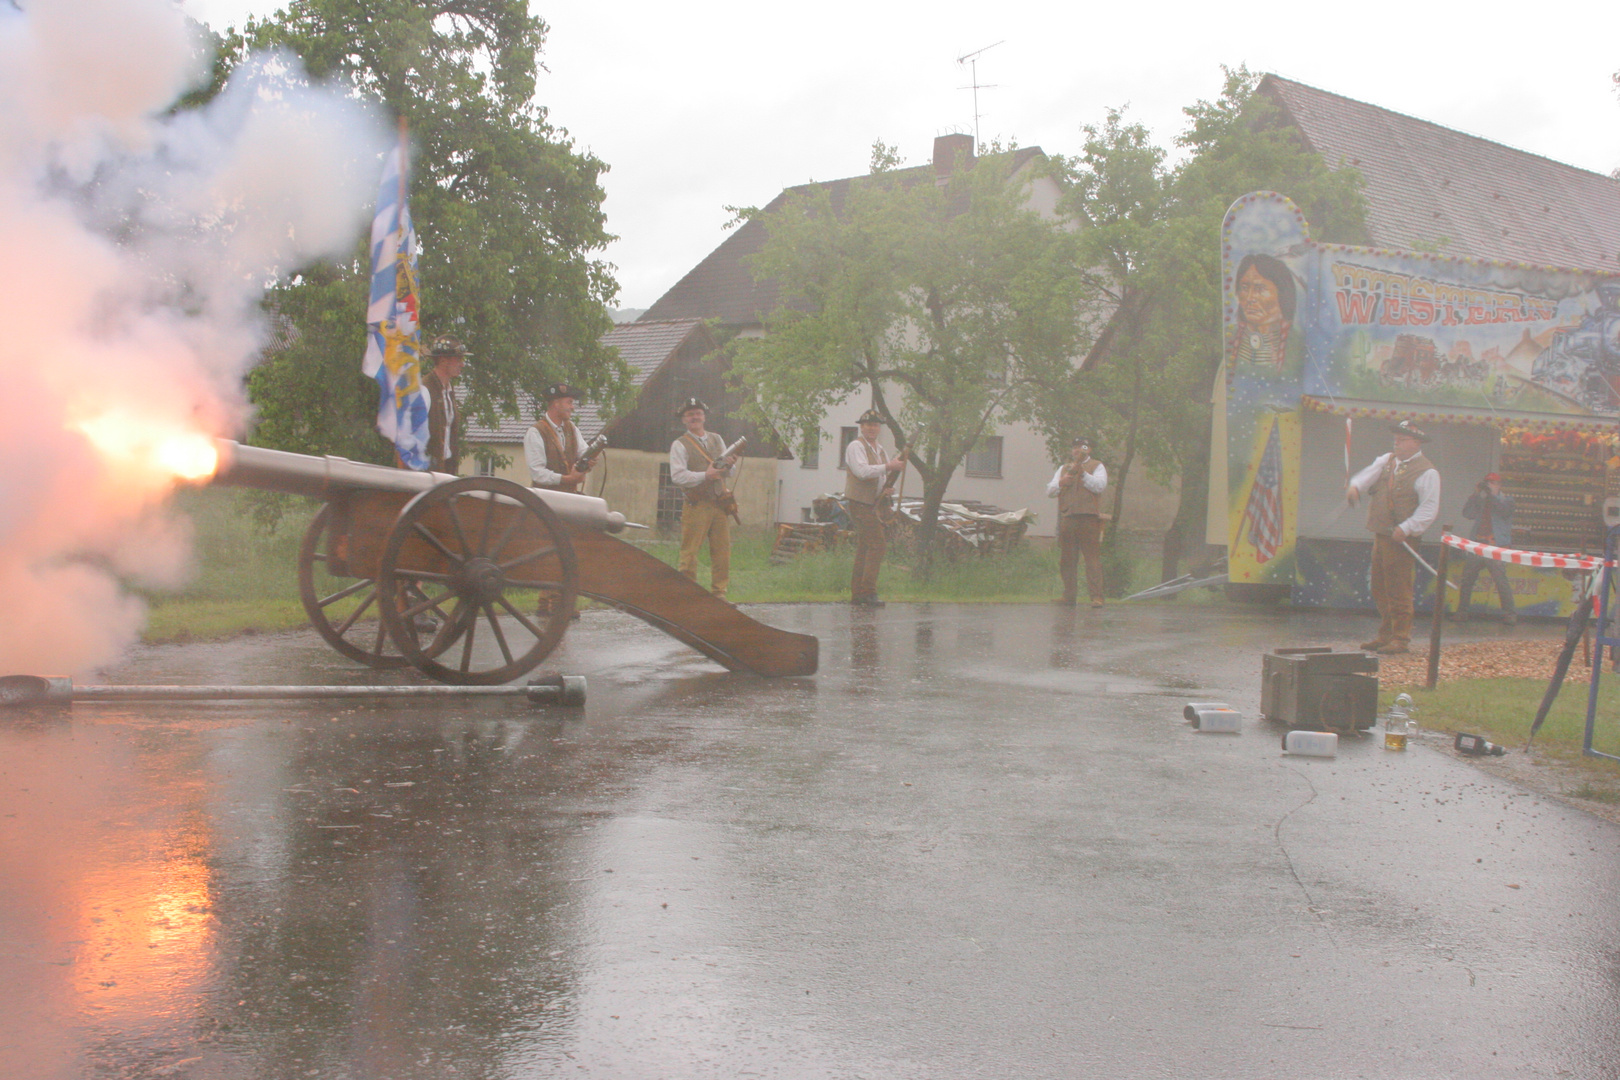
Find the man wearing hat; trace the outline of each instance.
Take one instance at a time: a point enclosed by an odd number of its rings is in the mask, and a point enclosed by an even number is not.
[[[1514,498],[1503,491],[1501,475],[1491,471],[1480,483],[1465,503],[1461,514],[1476,523],[1472,539],[1482,543],[1502,547],[1511,547]],[[1504,564],[1500,561],[1470,554],[1466,558],[1466,564],[1459,583],[1459,597],[1456,618],[1464,621],[1468,619],[1472,591],[1482,569],[1489,572],[1498,592],[1504,624],[1516,624],[1515,602]]]
[[[694,397],[683,402],[676,414],[686,431],[672,443],[670,454],[670,478],[683,492],[681,544],[677,566],[678,572],[696,582],[698,553],[706,540],[709,545],[711,564],[711,593],[724,600],[729,583],[730,538],[728,508],[730,501],[724,482],[735,473],[736,460],[724,457],[725,442],[717,433],[706,430],[707,404]]]
[[[1377,636],[1360,647],[1387,655],[1408,653],[1413,619],[1414,554],[1405,545],[1417,541],[1434,522],[1439,512],[1441,485],[1438,472],[1420,450],[1431,437],[1407,419],[1393,425],[1393,452],[1381,455],[1352,478],[1346,492],[1346,501],[1354,507],[1365,494],[1369,499],[1367,529],[1374,534],[1370,590],[1382,621]]]
[[[545,393],[546,407],[524,436],[524,452],[531,476],[531,486],[546,490],[578,492],[583,488],[585,473],[576,467],[583,452],[584,442],[577,426],[571,420],[579,395],[571,385],[560,382],[549,386]]]
[[[852,605],[881,606],[882,602],[877,595],[878,574],[886,547],[885,531],[877,513],[877,505],[891,476],[905,468],[905,458],[898,456],[891,460],[879,441],[883,418],[876,410],[870,409],[858,418],[859,437],[851,441],[845,452],[846,480],[845,492],[847,508],[856,530],[856,548],[852,573]]]
[[[1092,456],[1092,439],[1081,436],[1072,441],[1069,461],[1059,468],[1045,490],[1048,497],[1058,499],[1059,568],[1063,584],[1063,597],[1060,603],[1071,606],[1077,604],[1077,570],[1080,554],[1084,555],[1089,596],[1093,609],[1104,605],[1104,582],[1101,561],[1101,505],[1108,478],[1105,466]]]
[[[431,471],[453,473],[458,472],[463,426],[453,391],[454,381],[462,372],[468,352],[460,341],[454,337],[442,336],[432,342],[428,353],[434,368],[420,380],[429,397],[429,430],[428,453]]]

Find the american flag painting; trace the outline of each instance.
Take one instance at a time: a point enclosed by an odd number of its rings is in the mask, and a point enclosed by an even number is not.
[[[1282,508],[1281,491],[1282,471],[1279,426],[1274,418],[1244,513],[1250,540],[1256,551],[1256,562],[1263,565],[1277,554],[1282,538]]]

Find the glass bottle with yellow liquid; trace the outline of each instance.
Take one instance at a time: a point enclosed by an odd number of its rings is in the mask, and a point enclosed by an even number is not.
[[[1410,695],[1403,694],[1397,696],[1395,703],[1389,708],[1384,717],[1384,747],[1389,750],[1404,751],[1407,747],[1409,738],[1416,734],[1416,722],[1409,713],[1414,710]]]

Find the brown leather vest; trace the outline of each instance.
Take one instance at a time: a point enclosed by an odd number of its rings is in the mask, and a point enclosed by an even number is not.
[[[714,463],[725,450],[724,440],[715,432],[706,430],[701,442],[688,433],[682,435],[680,441],[686,442],[688,448],[687,467],[690,471],[697,472]],[[705,479],[702,483],[682,490],[687,501],[694,502],[713,501],[725,492],[723,480]],[[694,448],[701,451],[694,455]]]
[[[565,429],[566,435],[566,446],[559,438],[548,418],[543,417],[534,423],[535,429],[541,434],[546,453],[546,467],[554,473],[566,474],[572,471],[582,452],[576,427],[569,421]],[[550,490],[579,491],[583,484],[561,484],[557,485],[535,485]]]
[[[1067,488],[1060,488],[1058,499],[1060,517],[1085,514],[1099,515],[1101,510],[1102,495],[1088,490],[1077,477],[1075,483]],[[1102,463],[1096,459],[1091,459],[1078,467],[1086,474],[1092,474]]]
[[[1397,463],[1392,454],[1383,471],[1367,492],[1370,498],[1366,528],[1376,534],[1387,534],[1416,511],[1421,499],[1415,489],[1415,482],[1418,477],[1434,467],[1421,452],[1396,467]]]
[[[845,495],[849,500],[867,505],[875,505],[881,492],[884,480],[882,475],[868,479],[861,479],[852,471],[848,471],[846,476]],[[867,465],[878,466],[886,463],[887,458],[880,445],[875,455],[869,446],[862,440],[858,438],[854,441],[859,445]]]

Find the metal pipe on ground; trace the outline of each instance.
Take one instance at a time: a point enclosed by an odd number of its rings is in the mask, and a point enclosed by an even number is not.
[[[488,686],[435,685],[367,686],[277,685],[126,685],[122,686],[96,685],[75,686],[69,678],[13,675],[0,677],[0,708],[39,705],[121,701],[198,701],[506,697],[522,697],[535,706],[582,707],[586,700],[586,679],[582,676],[554,675],[522,685]]]

